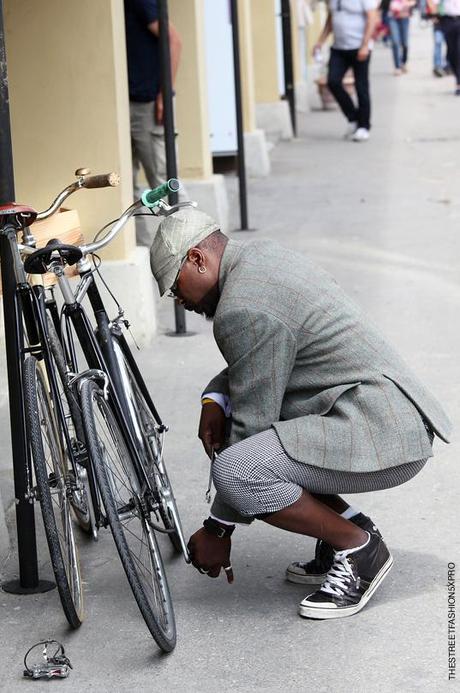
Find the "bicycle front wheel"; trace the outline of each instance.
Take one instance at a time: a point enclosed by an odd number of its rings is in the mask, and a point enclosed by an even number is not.
[[[69,624],[74,628],[79,627],[83,619],[83,594],[78,552],[75,540],[71,516],[71,511],[67,489],[69,481],[63,448],[62,432],[54,410],[44,378],[35,357],[29,356],[24,363],[23,384],[26,429],[35,471],[36,491],[39,500],[53,569],[64,612]]]
[[[127,396],[129,415],[131,419],[138,444],[143,453],[145,468],[146,473],[158,503],[158,512],[165,528],[168,532],[169,539],[176,553],[182,553],[188,561],[188,551],[172,486],[168,476],[162,450],[161,434],[158,426],[125,355],[122,346],[115,337],[113,343],[115,355],[117,360],[124,389]]]
[[[86,437],[101,497],[119,555],[130,585],[140,610],[150,632],[161,649],[169,653],[176,645],[176,631],[173,607],[163,563],[151,521],[150,500],[147,489],[142,486],[124,440],[122,432],[110,405],[104,398],[102,390],[94,381],[86,380],[81,384],[81,404]]]

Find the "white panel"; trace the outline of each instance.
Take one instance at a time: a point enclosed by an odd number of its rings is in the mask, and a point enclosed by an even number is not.
[[[222,155],[228,153],[234,154],[237,150],[237,140],[235,102],[233,54],[231,17],[229,0],[205,0],[205,35],[206,65],[208,93],[208,106],[210,133],[210,149],[213,154]]]
[[[276,35],[277,57],[278,88],[280,96],[284,96],[285,92],[284,67],[283,41],[282,36],[281,1],[282,0],[275,0],[275,13]]]

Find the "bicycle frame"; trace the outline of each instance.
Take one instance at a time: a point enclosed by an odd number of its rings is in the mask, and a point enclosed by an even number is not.
[[[60,330],[66,352],[71,355],[71,363],[76,366],[77,362],[72,330],[73,328],[90,371],[102,371],[108,375],[108,395],[113,405],[116,418],[122,432],[125,443],[143,487],[151,488],[146,475],[138,440],[129,411],[129,406],[112,342],[112,334],[116,334],[123,352],[136,377],[138,377],[142,392],[159,428],[161,433],[168,429],[163,423],[140,376],[138,368],[124,337],[120,332],[116,322],[110,322],[92,271],[87,262],[82,262],[83,267],[80,271],[81,280],[74,294],[68,278],[64,275],[62,264],[57,260],[51,264],[50,269],[55,275],[64,300]],[[96,334],[82,304],[84,297],[87,296],[94,314],[97,326]],[[89,372],[84,370],[73,379],[74,385]]]

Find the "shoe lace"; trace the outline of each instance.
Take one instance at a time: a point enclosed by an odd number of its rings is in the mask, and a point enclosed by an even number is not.
[[[339,597],[343,596],[352,581],[356,580],[353,570],[352,562],[344,552],[336,552],[333,564],[327,574],[327,576],[321,586],[321,591]]]

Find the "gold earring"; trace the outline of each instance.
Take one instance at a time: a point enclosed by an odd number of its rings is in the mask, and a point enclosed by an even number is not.
[[[206,271],[206,267],[204,266],[199,266],[198,269],[199,273],[205,273]]]

